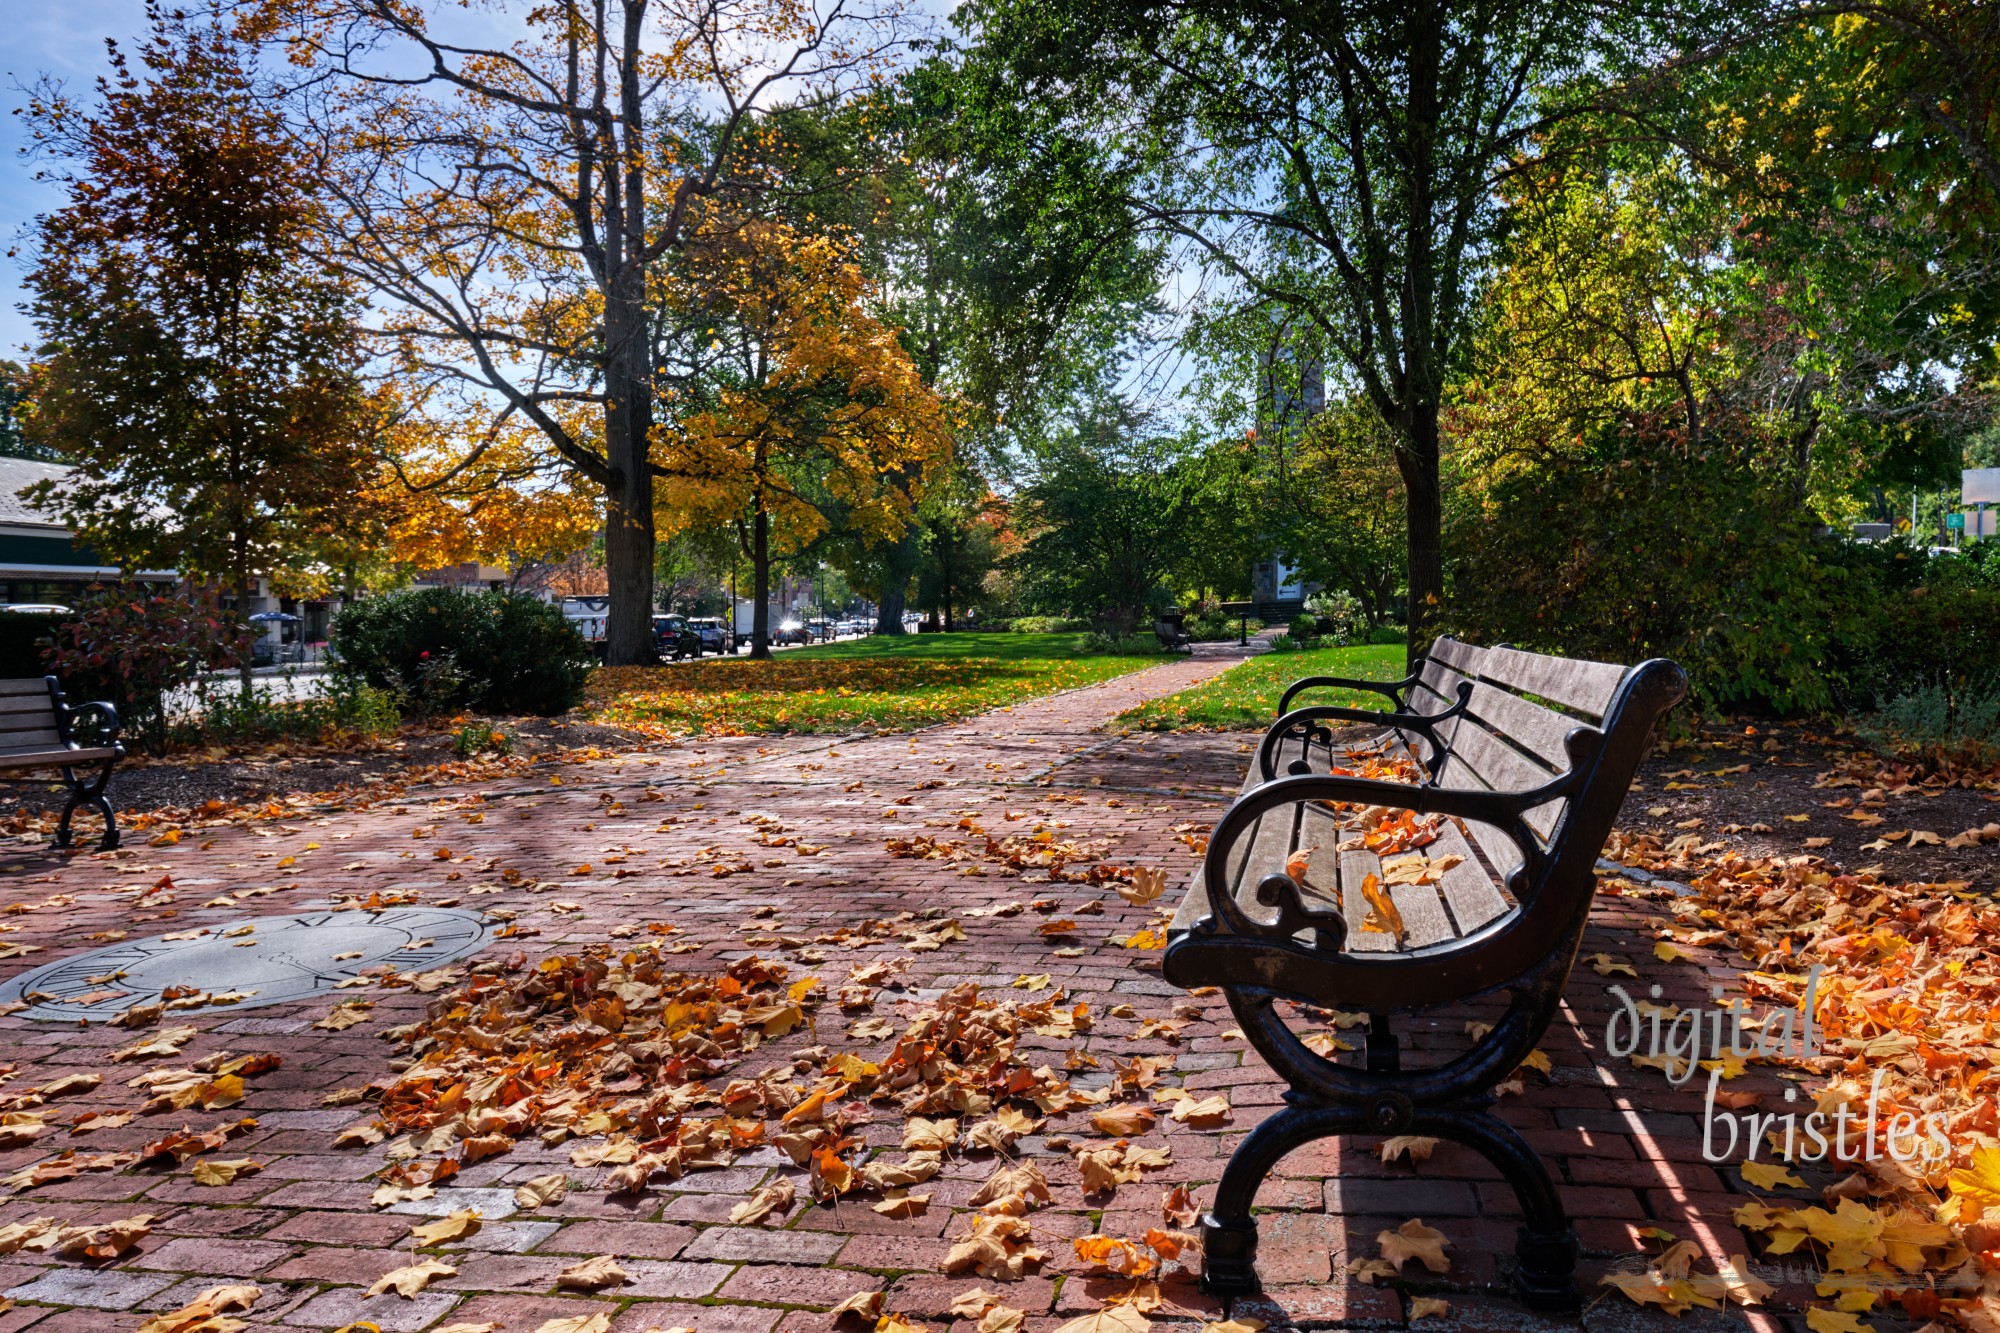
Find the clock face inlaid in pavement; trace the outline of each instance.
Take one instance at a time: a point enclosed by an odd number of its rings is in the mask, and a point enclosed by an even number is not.
[[[44,964],[0,986],[0,1004],[28,1003],[18,1016],[42,1020],[103,1022],[137,1005],[161,1003],[169,989],[178,997],[239,995],[227,1007],[241,1009],[299,1000],[333,990],[339,983],[386,964],[399,972],[429,971],[479,951],[499,925],[474,912],[441,908],[394,907],[381,910],[318,911],[224,922],[140,940],[132,940]],[[205,1004],[187,1009],[188,1013],[215,1013],[218,1009]],[[197,938],[172,938],[199,930]]]

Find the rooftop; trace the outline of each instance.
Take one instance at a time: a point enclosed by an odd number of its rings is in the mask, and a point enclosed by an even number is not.
[[[0,524],[43,527],[67,531],[67,525],[58,518],[31,506],[18,494],[22,489],[44,480],[65,478],[72,470],[70,466],[9,457],[0,457]]]

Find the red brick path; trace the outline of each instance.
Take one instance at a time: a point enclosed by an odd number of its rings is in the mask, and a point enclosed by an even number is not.
[[[1052,1255],[1039,1274],[1012,1285],[935,1274],[990,1159],[959,1159],[933,1184],[929,1213],[893,1222],[858,1202],[799,1208],[763,1227],[729,1227],[728,1209],[780,1169],[768,1148],[637,1197],[606,1197],[599,1176],[533,1141],[466,1169],[422,1211],[478,1206],[487,1224],[449,1256],[461,1271],[411,1300],[361,1290],[409,1258],[410,1215],[368,1205],[380,1151],[330,1146],[356,1112],[321,1105],[326,1092],[383,1074],[393,1053],[378,1034],[420,1016],[427,998],[405,990],[342,992],[378,1000],[368,1022],[336,1034],[309,1028],[333,1000],[180,1017],[202,1029],[175,1065],[221,1051],[283,1055],[230,1115],[254,1115],[259,1126],[222,1155],[254,1157],[264,1169],[225,1187],[197,1186],[187,1172],[90,1174],[18,1194],[0,1206],[0,1225],[45,1216],[79,1224],[150,1212],[158,1220],[135,1254],[105,1266],[21,1251],[0,1259],[0,1333],[127,1329],[225,1279],[261,1286],[250,1328],[327,1329],[365,1318],[389,1333],[492,1320],[531,1333],[546,1319],[607,1310],[615,1333],[688,1326],[704,1333],[823,1329],[825,1309],[859,1290],[885,1290],[887,1308],[936,1329],[957,1293],[982,1285],[1028,1313],[1031,1333],[1089,1311],[1126,1283],[1085,1277],[1068,1239],[1098,1231],[1132,1237],[1157,1224],[1163,1184],[1210,1185],[1238,1137],[1278,1102],[1279,1087],[1238,1038],[1218,996],[1173,1044],[1129,1035],[1189,998],[1159,980],[1156,953],[1117,947],[1152,915],[1104,891],[989,866],[983,877],[885,853],[884,839],[952,828],[965,813],[1004,827],[1102,842],[1101,860],[1170,866],[1176,886],[1196,861],[1173,826],[1211,823],[1248,759],[1243,736],[1113,736],[1094,729],[1136,701],[1174,691],[1237,660],[1235,648],[1204,648],[1196,658],[908,737],[699,740],[563,769],[554,777],[412,793],[406,805],[212,831],[176,844],[57,861],[25,850],[0,884],[7,943],[42,950],[6,963],[7,975],[95,945],[93,934],[121,929],[133,937],[325,905],[329,894],[397,893],[517,912],[530,955],[606,940],[618,924],[667,920],[707,947],[676,961],[694,971],[744,956],[741,932],[753,907],[777,906],[780,934],[807,938],[839,926],[939,907],[960,920],[971,939],[916,955],[891,942],[833,960],[910,959],[909,999],[967,980],[1006,989],[1022,974],[1047,973],[1101,1017],[1088,1037],[1029,1045],[1175,1057],[1171,1078],[1194,1090],[1226,1089],[1236,1110],[1226,1127],[1196,1131],[1164,1119],[1146,1139],[1171,1146],[1175,1166],[1087,1203],[1070,1159],[1031,1137],[1020,1144],[1056,1184],[1056,1206],[1031,1215],[1036,1241]],[[1513,1200],[1485,1164],[1446,1144],[1426,1163],[1380,1165],[1372,1140],[1322,1144],[1291,1157],[1265,1193],[1260,1266],[1268,1291],[1232,1312],[1284,1326],[1403,1326],[1411,1293],[1445,1296],[1451,1309],[1420,1328],[1550,1327],[1518,1311],[1501,1286],[1514,1235]],[[1641,1229],[1660,1227],[1721,1255],[1749,1250],[1728,1219],[1744,1187],[1700,1161],[1698,1094],[1670,1090],[1658,1074],[1593,1060],[1610,1009],[1601,978],[1586,970],[1571,985],[1571,1007],[1545,1044],[1555,1074],[1503,1102],[1503,1112],[1554,1164],[1590,1258],[1586,1282],[1638,1251]],[[133,1034],[0,1018],[0,1059],[20,1067],[0,1097],[80,1071],[107,1075],[98,1090],[60,1103],[63,1113],[135,1108],[124,1078],[151,1066],[102,1059]],[[1454,1244],[1452,1272],[1435,1278],[1411,1264],[1403,1288],[1353,1285],[1342,1274],[1348,1259],[1375,1254],[1375,1234],[1414,1216],[1444,1231]],[[1699,969],[1650,964],[1651,906],[1606,897],[1585,949],[1625,956],[1683,1004],[1703,1004]],[[972,910],[1039,896],[1104,905],[1084,926],[1084,957],[1056,958],[1035,914],[973,918]],[[74,1139],[59,1134],[0,1156],[0,1174],[51,1157],[51,1148],[128,1152],[179,1123],[158,1115]],[[635,1283],[597,1296],[556,1292],[555,1273],[579,1256],[619,1254]],[[751,811],[769,812],[825,854],[784,860],[752,842]],[[1717,1314],[1670,1321],[1592,1289],[1590,1326],[1721,1323]],[[1164,1325],[1221,1317],[1219,1308],[1179,1273],[1165,1281]],[[572,1177],[569,1198],[532,1214],[514,1211],[512,1185],[558,1169]],[[1443,1015],[1405,1040],[1415,1053],[1459,1041],[1464,1015]],[[720,879],[694,857],[709,846],[757,868]],[[504,871],[561,885],[552,894],[505,886]],[[1807,1291],[1794,1273],[1773,1308],[1795,1311]],[[170,903],[143,892],[165,873],[175,881]],[[868,1132],[893,1147],[898,1128],[885,1119]]]

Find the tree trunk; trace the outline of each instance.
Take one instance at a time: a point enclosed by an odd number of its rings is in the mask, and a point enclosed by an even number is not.
[[[605,553],[610,604],[606,627],[606,664],[640,666],[656,659],[652,626],[655,550],[653,478],[649,460],[650,388],[644,368],[646,352],[641,292],[613,292],[606,309],[609,396],[605,408],[606,458],[610,473],[606,489]],[[634,286],[642,276],[635,268],[623,286]]]
[[[909,583],[920,558],[919,541],[913,524],[887,553],[884,564],[885,570],[880,591],[876,632],[883,634],[906,634],[903,622]]]
[[[1406,497],[1408,557],[1407,582],[1409,591],[1407,656],[1410,663],[1429,646],[1428,626],[1442,597],[1442,515],[1437,402],[1413,404],[1406,423],[1405,437],[1396,455]]]
[[[769,593],[769,513],[760,506],[754,517],[751,555],[753,566],[753,614],[751,659],[761,660],[770,658]]]
[[[243,702],[247,707],[254,693],[253,647],[255,637],[249,622],[251,590],[254,580],[239,575],[234,591],[236,599],[236,613],[239,624],[236,642],[240,688]]]

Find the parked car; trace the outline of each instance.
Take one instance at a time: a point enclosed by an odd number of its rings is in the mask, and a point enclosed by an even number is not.
[[[778,645],[796,645],[809,643],[811,639],[810,633],[801,621],[786,619],[772,632],[771,639],[772,643]]]
[[[689,618],[687,626],[698,635],[703,651],[721,654],[731,651],[729,633],[723,620],[718,617]]]
[[[678,659],[688,656],[698,656],[701,648],[700,636],[690,629],[686,617],[674,614],[656,614],[652,618],[656,652],[663,658]]]

